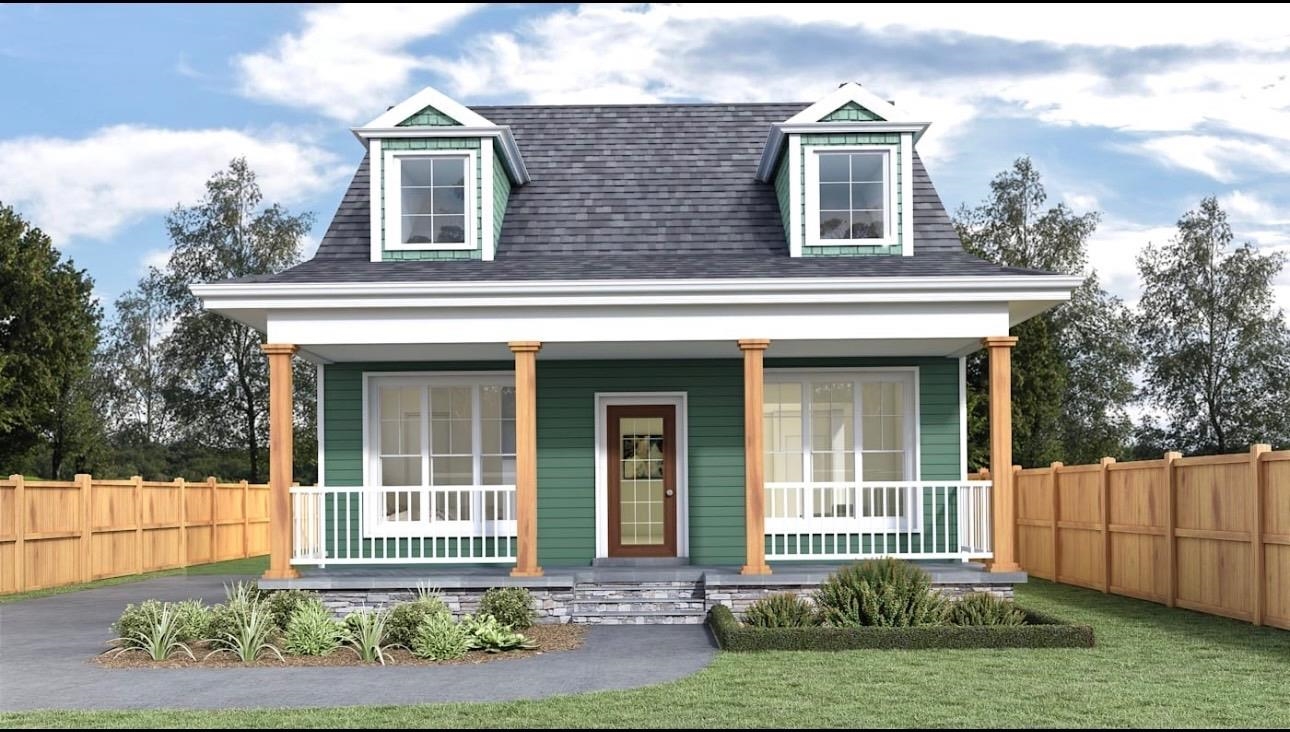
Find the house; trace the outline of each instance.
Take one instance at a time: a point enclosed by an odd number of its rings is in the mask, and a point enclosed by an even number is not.
[[[813,104],[690,104],[467,107],[428,88],[352,131],[367,151],[314,258],[281,273],[193,287],[207,308],[265,332],[271,371],[272,558],[263,585],[331,590],[337,602],[381,601],[381,594],[429,581],[467,605],[481,587],[512,582],[536,588],[548,616],[597,622],[695,619],[711,601],[739,603],[774,588],[809,588],[832,562],[886,555],[929,562],[940,585],[1008,590],[1019,575],[1012,532],[1009,328],[1067,299],[1077,278],[998,266],[965,253],[916,150],[927,124],[850,82]],[[990,354],[993,483],[966,480],[964,356],[984,347]],[[292,487],[292,359],[318,365],[319,487]],[[678,604],[646,602],[671,593]],[[966,560],[990,560],[990,573]]]

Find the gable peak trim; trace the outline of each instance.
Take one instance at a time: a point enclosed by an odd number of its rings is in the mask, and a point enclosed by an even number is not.
[[[445,116],[452,119],[462,126],[471,127],[488,127],[495,126],[492,122],[434,88],[427,86],[415,94],[392,107],[358,129],[398,127],[400,123],[417,114],[427,107],[432,107]]]
[[[902,122],[909,121],[908,115],[901,112],[892,104],[855,82],[846,82],[821,99],[787,120],[789,124],[822,122],[826,117],[849,103],[853,103],[864,108],[885,122]]]

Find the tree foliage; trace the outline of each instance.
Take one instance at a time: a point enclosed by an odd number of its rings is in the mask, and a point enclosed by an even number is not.
[[[1232,230],[1215,197],[1207,197],[1178,221],[1178,236],[1163,246],[1149,245],[1137,259],[1143,286],[1136,331],[1146,357],[1144,394],[1163,417],[1158,429],[1175,448],[1188,452],[1228,452],[1264,440],[1284,445],[1290,438],[1290,343],[1282,310],[1275,303],[1273,284],[1284,263],[1280,253],[1261,254],[1248,243],[1234,247]]]
[[[1099,215],[1093,212],[1078,214],[1062,203],[1047,207],[1047,193],[1030,159],[1022,156],[992,181],[990,196],[975,208],[959,207],[954,223],[967,251],[1006,266],[1086,276],[1069,303],[1011,328],[1019,340],[1013,354],[1013,397],[1014,461],[1026,465],[1044,465],[1056,460],[1075,462],[1094,461],[1102,455],[1122,455],[1133,430],[1125,407],[1134,394],[1132,374],[1136,360],[1130,317],[1123,304],[1100,287],[1096,272],[1087,272],[1087,241],[1097,226]],[[988,465],[988,363],[983,351],[968,359],[969,463],[975,467]]]

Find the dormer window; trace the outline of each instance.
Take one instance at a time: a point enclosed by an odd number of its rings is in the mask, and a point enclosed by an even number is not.
[[[895,243],[894,223],[896,206],[895,163],[897,152],[896,146],[871,146],[855,147],[827,146],[808,150],[806,156],[806,175],[807,243],[811,245],[846,244],[883,245]]]
[[[456,151],[417,151],[389,151],[386,155],[386,246],[390,249],[473,249],[475,245],[472,223],[475,218],[473,168],[471,155]]]

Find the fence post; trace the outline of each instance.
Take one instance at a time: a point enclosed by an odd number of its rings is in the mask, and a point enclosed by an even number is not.
[[[1182,457],[1181,453],[1174,451],[1164,453],[1164,487],[1166,495],[1166,532],[1167,554],[1167,588],[1166,605],[1174,608],[1176,600],[1177,575],[1176,538],[1176,497],[1174,483],[1174,462]]]
[[[80,543],[81,561],[81,582],[87,582],[94,578],[91,566],[92,524],[92,477],[87,474],[76,474],[73,479],[77,486],[81,502],[81,539]]]
[[[187,567],[189,563],[188,548],[188,536],[185,480],[181,477],[173,479],[178,490],[179,498],[179,527],[180,531],[179,544],[180,552],[179,567]]]
[[[135,538],[136,542],[135,573],[141,575],[144,571],[144,546],[143,542],[144,532],[143,525],[142,476],[134,475],[131,479],[133,483],[133,498],[135,510]]]
[[[25,558],[25,541],[27,509],[25,495],[25,480],[22,474],[15,474],[10,476],[10,480],[14,483],[15,529],[14,567],[15,591],[22,592],[26,590]]]
[[[1103,593],[1110,593],[1112,574],[1112,555],[1110,521],[1110,510],[1109,506],[1110,496],[1109,466],[1117,461],[1112,457],[1103,457],[1100,461],[1101,470],[1099,474],[1100,484],[1100,505],[1103,547]]]
[[[1059,482],[1059,473],[1064,464],[1060,462],[1052,462],[1049,469],[1048,482],[1050,491],[1051,507],[1051,553],[1053,564],[1053,582],[1060,582],[1060,547],[1059,532],[1060,498],[1058,490]]]
[[[217,479],[213,476],[208,476],[206,482],[210,492],[210,500],[209,504],[210,516],[210,533],[208,562],[214,562],[218,561],[217,541],[218,527],[216,511],[217,511]]]
[[[1271,450],[1271,445],[1258,442],[1250,447],[1251,487],[1251,529],[1250,533],[1253,575],[1252,580],[1253,590],[1251,619],[1254,626],[1262,625],[1265,601],[1265,589],[1264,564],[1265,560],[1263,534],[1263,512],[1264,482],[1260,459],[1262,454]]]
[[[1020,536],[1019,525],[1020,493],[1017,489],[1019,482],[1019,474],[1022,469],[1021,465],[1013,465],[1011,470],[1012,516],[1012,556],[1019,567],[1024,571],[1020,555]]]
[[[242,546],[241,555],[243,559],[249,556],[249,482],[244,479],[239,482],[242,493]]]

